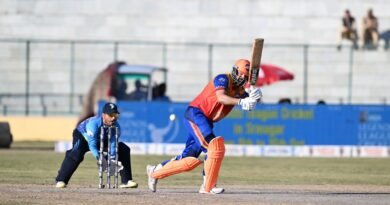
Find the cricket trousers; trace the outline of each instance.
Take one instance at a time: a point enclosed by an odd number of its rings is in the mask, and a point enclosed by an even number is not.
[[[73,134],[73,140],[72,145],[73,145],[72,149],[66,151],[65,157],[59,170],[56,178],[56,182],[61,181],[64,181],[67,185],[71,177],[78,167],[80,163],[84,160],[84,156],[86,152],[90,151],[89,148],[88,143],[80,132],[76,129],[74,129]],[[118,147],[118,160],[121,161],[124,168],[120,171],[121,179],[121,183],[126,184],[130,180],[132,180],[131,161],[130,152],[130,148],[122,142],[119,142]],[[99,174],[97,170],[96,175]]]
[[[213,131],[214,126],[212,121],[206,118],[202,111],[197,108],[191,106],[187,108],[185,115],[184,123],[187,127],[188,133],[186,144],[184,149],[181,154],[174,157],[173,160],[179,160],[183,158],[189,157],[193,157],[198,158],[202,152],[206,153],[205,160],[207,159],[207,148],[210,141],[216,137]],[[172,160],[171,158],[160,163],[164,166],[167,163]]]

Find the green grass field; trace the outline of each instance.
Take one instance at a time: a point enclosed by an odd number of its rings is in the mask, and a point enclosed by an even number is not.
[[[390,158],[383,158],[276,158],[253,157],[226,157],[223,163],[218,184],[233,185],[351,185],[381,185],[390,186]],[[57,173],[59,167],[64,157],[64,153],[56,153],[53,151],[53,144],[45,142],[24,142],[13,144],[11,149],[0,149],[0,184],[4,183],[9,184],[19,184],[23,183],[40,185],[45,184],[54,184],[54,179]],[[87,153],[82,163],[73,176],[69,185],[83,185],[93,187],[98,185],[98,171],[96,163],[91,154]],[[173,156],[154,156],[132,155],[132,163],[133,177],[140,185],[146,187],[147,181],[145,170],[146,164],[155,164]],[[202,183],[201,172],[202,168],[200,165],[197,169],[190,172],[173,176],[165,180],[162,180],[158,183],[166,186],[180,185],[185,186],[199,185]]]

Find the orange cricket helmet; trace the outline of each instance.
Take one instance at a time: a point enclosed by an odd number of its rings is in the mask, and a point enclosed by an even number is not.
[[[243,86],[247,82],[249,75],[250,61],[245,59],[240,59],[236,61],[231,74],[232,74],[233,82],[236,86]],[[242,76],[243,74],[244,76],[244,77]]]

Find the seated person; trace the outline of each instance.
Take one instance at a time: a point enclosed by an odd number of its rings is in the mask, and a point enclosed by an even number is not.
[[[143,91],[143,88],[146,87],[142,85],[141,81],[137,79],[135,82],[135,90],[132,92],[127,96],[127,100],[140,101],[146,101],[147,99],[147,92]]]
[[[157,85],[154,90],[154,96],[153,100],[156,101],[164,101],[169,102],[171,101],[169,97],[165,95],[166,91],[166,83],[162,83],[158,85]]]
[[[373,11],[372,9],[369,9],[366,16],[363,18],[363,46],[366,48],[372,48],[376,49],[378,45],[379,34],[378,33],[378,22],[376,17],[374,16]]]
[[[124,79],[119,78],[114,82],[115,86],[113,92],[113,96],[118,100],[126,100],[127,96],[126,89],[127,91],[127,84]]]
[[[382,32],[380,35],[380,39],[383,39],[384,43],[385,42],[384,46],[384,50],[388,50],[390,46],[390,30],[389,30]]]
[[[338,47],[339,51],[341,48],[341,44],[343,39],[346,39],[351,40],[355,49],[358,49],[357,40],[358,42],[358,36],[355,27],[355,18],[351,15],[349,10],[345,10],[345,13],[343,18],[342,19],[342,26],[340,34],[340,38]]]

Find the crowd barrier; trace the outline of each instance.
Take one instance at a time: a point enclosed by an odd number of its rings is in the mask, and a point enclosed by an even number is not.
[[[248,157],[331,157],[335,158],[340,157],[352,157],[375,158],[382,158],[390,156],[390,146],[301,146],[279,145],[246,145],[226,144],[226,156],[241,157],[247,156]],[[183,144],[157,143],[125,143],[130,147],[132,155],[167,155],[174,156],[179,154],[182,152],[185,145]],[[71,141],[59,141],[55,143],[55,152],[64,152],[72,147]]]

